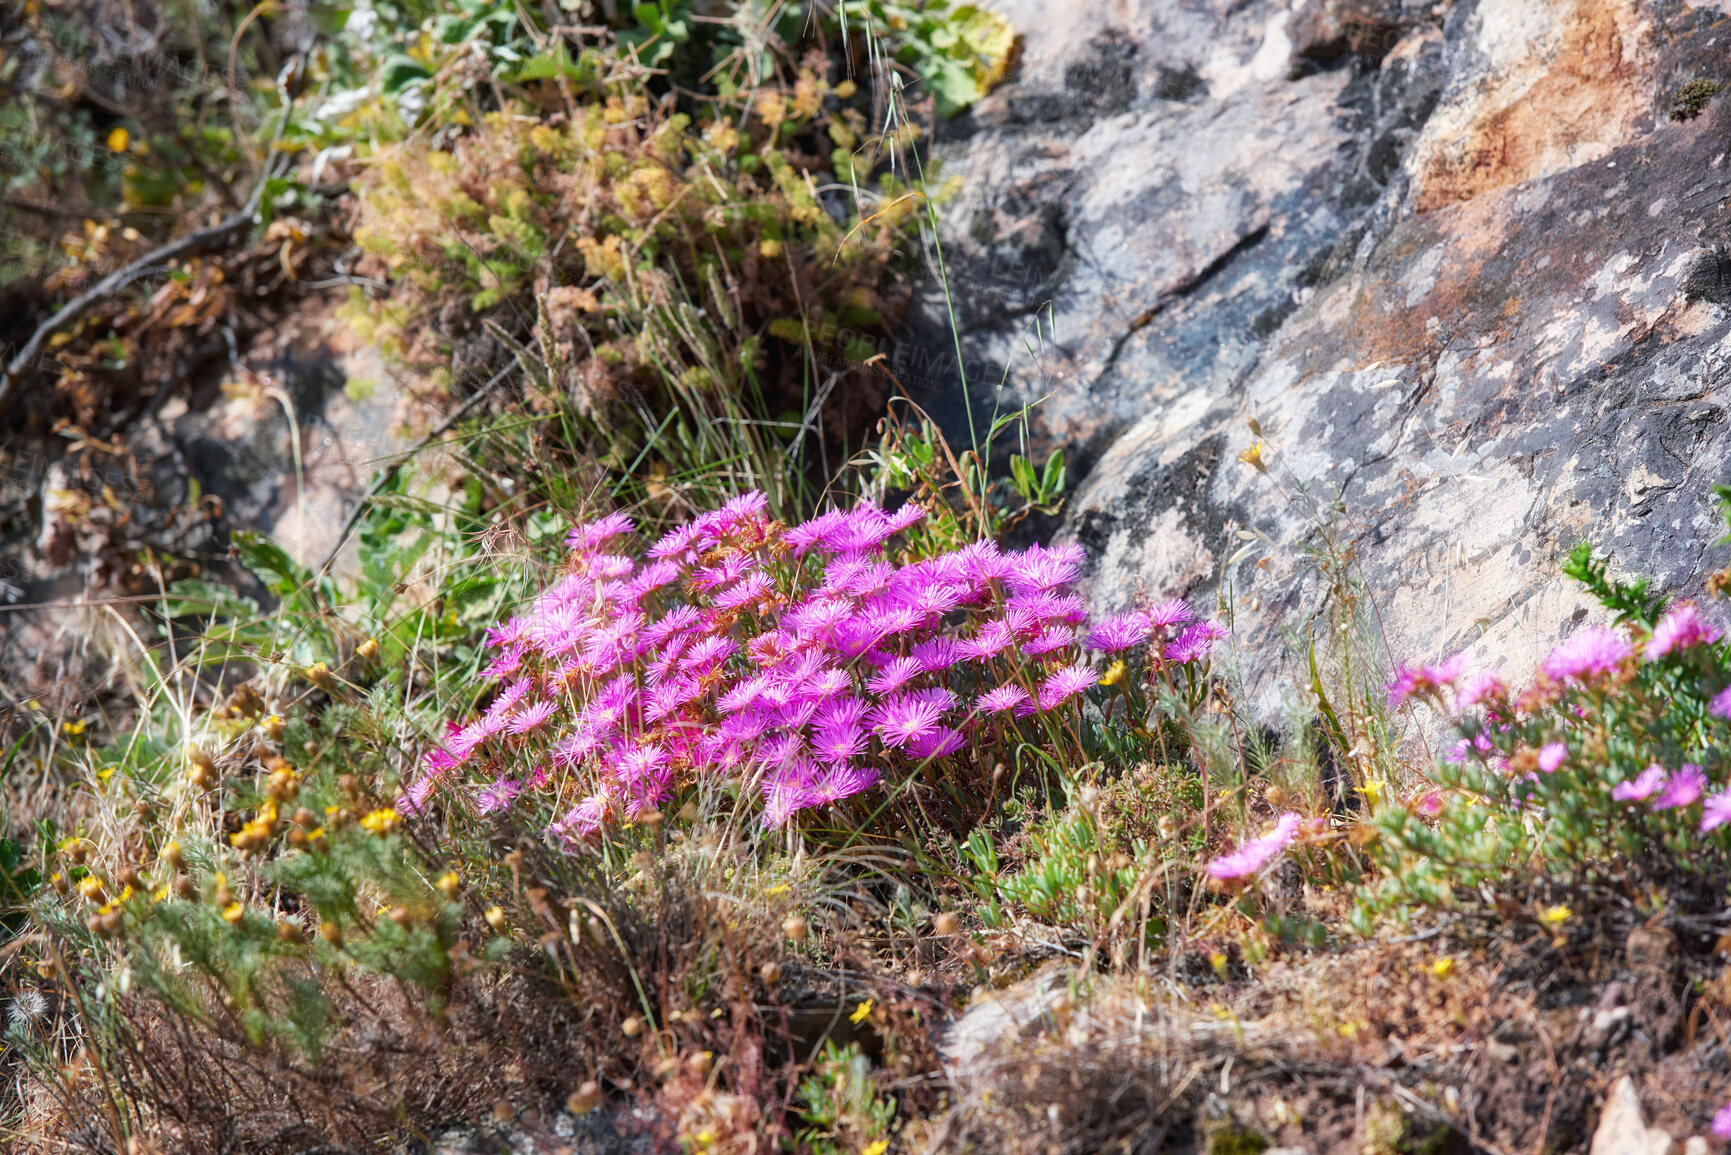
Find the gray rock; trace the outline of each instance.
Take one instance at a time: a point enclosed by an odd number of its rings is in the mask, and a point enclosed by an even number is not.
[[[1591,1142],[1590,1155],[1667,1155],[1675,1149],[1673,1139],[1662,1130],[1648,1128],[1643,1117],[1640,1100],[1631,1078],[1625,1074],[1616,1083],[1608,1095],[1602,1110],[1599,1123]]]
[[[1469,647],[1518,676],[1593,609],[1560,577],[1557,562],[1581,538],[1614,553],[1617,568],[1689,594],[1724,561],[1711,493],[1731,444],[1731,236],[1720,209],[1731,189],[1731,100],[1717,99],[1686,124],[1667,117],[1676,90],[1694,77],[1717,74],[1730,39],[1718,4],[1625,0],[1415,5],[1383,0],[1074,6],[1059,0],[998,0],[1027,40],[1012,81],[944,130],[945,173],[963,178],[944,240],[976,429],[994,409],[1044,399],[1030,416],[1039,449],[1066,448],[1078,483],[1057,528],[1090,549],[1092,597],[1105,608],[1141,597],[1208,596],[1230,583],[1252,687],[1270,708],[1287,670],[1281,628],[1314,611],[1324,594],[1304,549],[1316,539],[1298,489],[1345,506],[1340,522],[1397,659],[1431,659]],[[931,294],[913,324],[898,370],[952,433],[967,441],[968,423],[941,296]],[[1236,463],[1261,427],[1268,477]]]

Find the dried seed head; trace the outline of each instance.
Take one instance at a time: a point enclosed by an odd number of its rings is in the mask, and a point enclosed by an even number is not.
[[[356,655],[369,663],[377,661],[380,655],[380,646],[376,639],[369,637],[357,647]]]
[[[644,1020],[638,1016],[633,1015],[627,1017],[622,1023],[620,1028],[623,1034],[629,1038],[637,1036],[644,1029]]]
[[[777,986],[781,980],[782,974],[780,964],[774,960],[764,963],[760,970],[760,977],[766,986]]]
[[[192,900],[196,894],[196,888],[190,877],[181,874],[174,883],[174,890],[177,896],[183,900]]]
[[[516,1109],[509,1103],[501,1099],[493,1105],[493,1113],[496,1119],[502,1123],[511,1121],[516,1116]]]
[[[701,1051],[691,1054],[686,1061],[687,1068],[695,1075],[702,1077],[707,1076],[713,1067],[713,1053],[709,1051]]]
[[[938,914],[934,919],[934,931],[939,935],[948,937],[960,933],[961,927],[960,918],[954,913],[947,910]]]
[[[507,926],[507,919],[501,906],[495,905],[486,910],[484,917],[496,933],[504,933]]]
[[[505,855],[504,861],[508,868],[515,872],[521,869],[524,857],[522,851],[514,849]]]
[[[182,850],[177,841],[170,841],[163,849],[160,858],[176,871],[182,869],[183,863]]]
[[[782,922],[782,928],[785,936],[796,942],[805,940],[809,933],[809,926],[807,921],[803,916],[795,914],[790,916]]]
[[[1131,868],[1134,864],[1134,860],[1128,855],[1120,851],[1111,854],[1106,861],[1106,866],[1113,871],[1121,871]]]
[[[289,942],[299,940],[302,936],[302,926],[292,919],[284,918],[278,921],[276,927],[276,936],[280,941]]]
[[[585,1082],[568,1097],[566,1104],[568,1111],[575,1115],[585,1115],[595,1110],[600,1105],[601,1093],[597,1081],[590,1080]]]
[[[398,905],[392,907],[388,913],[390,920],[400,928],[406,929],[410,926],[412,921],[410,913],[405,906]]]
[[[1287,804],[1289,796],[1287,791],[1279,785],[1271,785],[1266,790],[1264,796],[1267,802],[1277,809],[1284,808]]]
[[[343,942],[343,936],[340,926],[334,921],[321,922],[319,929],[320,937],[334,948],[341,949]]]
[[[1158,820],[1157,827],[1160,837],[1166,840],[1171,840],[1177,833],[1177,824],[1170,815],[1165,815]]]

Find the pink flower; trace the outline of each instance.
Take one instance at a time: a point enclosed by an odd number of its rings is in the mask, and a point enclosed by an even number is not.
[[[517,780],[509,778],[501,778],[483,788],[477,796],[477,805],[481,814],[486,815],[508,808],[520,793],[522,786]]]
[[[881,672],[870,680],[868,684],[871,691],[877,694],[887,694],[899,689],[922,672],[921,663],[914,657],[898,657],[891,660]]]
[[[1671,775],[1662,793],[1651,801],[1651,808],[1656,811],[1686,807],[1701,798],[1707,782],[1702,767],[1692,764],[1684,764],[1675,774]]]
[[[1464,710],[1483,703],[1495,701],[1507,696],[1507,688],[1498,672],[1494,671],[1487,671],[1472,677],[1457,693],[1455,704],[1457,710]]]
[[[1703,804],[1703,818],[1699,827],[1700,833],[1704,834],[1731,821],[1731,790],[1722,790],[1706,797]]]
[[[1166,660],[1181,664],[1196,662],[1210,653],[1216,641],[1226,636],[1226,629],[1210,622],[1199,622],[1184,629],[1174,641],[1165,647],[1164,656]]]
[[[1567,746],[1561,742],[1550,742],[1541,747],[1538,753],[1537,758],[1539,769],[1548,774],[1553,773],[1562,766],[1567,756]]]
[[[630,532],[635,528],[631,519],[624,514],[615,513],[595,521],[575,526],[568,533],[565,543],[568,549],[590,551],[606,541]]]
[[[1440,814],[1443,807],[1443,796],[1439,790],[1431,790],[1419,798],[1414,805],[1415,810],[1423,816],[1433,818]]]
[[[1612,791],[1612,798],[1616,801],[1643,801],[1651,797],[1665,785],[1666,775],[1662,767],[1655,764],[1650,766],[1634,779],[1617,784]]]
[[[1145,617],[1150,627],[1156,630],[1163,630],[1188,624],[1196,618],[1196,613],[1189,605],[1180,600],[1170,600],[1148,611]]]
[[[1098,682],[1098,674],[1086,666],[1070,666],[1059,670],[1044,681],[1039,688],[1038,703],[1040,710],[1048,711]]]
[[[840,764],[827,767],[821,771],[809,789],[811,795],[821,804],[832,804],[862,792],[879,782],[880,774],[876,768]]]
[[[1685,601],[1667,612],[1656,625],[1645,649],[1645,660],[1656,660],[1676,651],[1717,642],[1722,635],[1719,630],[1702,619],[1696,606]]]
[[[961,643],[964,654],[978,660],[985,660],[998,654],[1014,642],[1014,634],[1007,622],[1001,619],[992,619],[982,624],[975,636]]]
[[[598,836],[607,815],[608,801],[605,795],[597,794],[585,799],[572,808],[552,826],[552,832],[588,841]]]
[[[1032,657],[1043,656],[1069,647],[1075,640],[1074,632],[1066,627],[1054,626],[1046,629],[1021,647],[1023,654]]]
[[[519,711],[511,720],[508,731],[515,735],[523,735],[543,725],[556,709],[554,703],[546,699],[540,699]]]
[[[1429,666],[1401,667],[1388,689],[1389,709],[1396,709],[1410,696],[1436,693],[1442,688],[1451,686],[1464,674],[1465,654],[1458,654],[1443,662]]]
[[[914,739],[907,744],[906,751],[909,757],[924,760],[943,756],[956,752],[965,744],[965,740],[961,734],[952,728],[940,725],[933,730]]]
[[[945,708],[939,703],[915,694],[901,693],[890,697],[872,713],[872,721],[887,747],[901,748],[933,732],[939,727]]]
[[[1711,1133],[1718,1139],[1731,1141],[1731,1104],[1727,1104],[1714,1115],[1711,1125]]]
[[[948,669],[965,657],[961,643],[951,638],[934,638],[915,644],[911,651],[912,657],[919,662],[921,669],[926,672],[935,673]]]
[[[977,699],[976,706],[982,713],[993,714],[1020,709],[1031,704],[1031,699],[1027,691],[1020,686],[1006,683],[982,695]]]
[[[1708,707],[1709,713],[1721,718],[1731,719],[1731,686],[1727,686],[1710,700]]]
[[[1091,648],[1104,653],[1119,653],[1147,641],[1153,631],[1147,615],[1138,611],[1113,616],[1103,621],[1087,635],[1086,644]]]
[[[1075,580],[1080,574],[1084,553],[1080,545],[1072,543],[1049,551],[1036,544],[1030,547],[1014,560],[1013,568],[1006,576],[1006,583],[1014,593],[1028,595],[1046,592]]]
[[[1297,813],[1287,812],[1281,815],[1272,831],[1248,842],[1235,851],[1217,858],[1207,866],[1208,873],[1215,878],[1223,880],[1240,879],[1255,874],[1290,844],[1295,836],[1302,819]]]
[[[1583,681],[1590,677],[1601,675],[1613,669],[1632,652],[1628,641],[1618,634],[1604,627],[1595,626],[1582,630],[1558,646],[1542,663],[1544,673],[1556,681],[1574,680]]]

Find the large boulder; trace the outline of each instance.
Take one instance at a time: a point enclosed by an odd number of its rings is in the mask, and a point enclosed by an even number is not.
[[[1314,504],[1341,500],[1339,546],[1350,550],[1396,658],[1431,659],[1475,644],[1519,674],[1589,610],[1558,573],[1559,559],[1582,538],[1613,554],[1618,567],[1690,594],[1721,564],[1711,486],[1728,478],[1731,304],[1731,104],[1713,86],[1731,77],[1731,5],[1700,0],[1539,0],[1418,4],[1393,0],[1073,4],[1065,0],[994,0],[1025,36],[1017,73],[973,111],[942,130],[944,173],[963,178],[947,217],[944,249],[976,427],[995,410],[1037,400],[1030,424],[1040,448],[1066,448],[1079,478],[1059,529],[1089,547],[1093,593],[1103,603],[1231,590],[1252,684],[1270,703],[1282,677],[1280,631],[1319,605]],[[968,438],[944,294],[928,294],[899,368],[954,434]],[[1260,428],[1266,476],[1236,460],[1257,441]]]

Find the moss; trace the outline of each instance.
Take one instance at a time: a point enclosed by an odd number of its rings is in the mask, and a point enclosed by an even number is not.
[[[1670,115],[1672,121],[1681,122],[1691,120],[1698,116],[1713,97],[1723,91],[1724,85],[1719,81],[1704,79],[1695,79],[1684,85],[1673,100]]]
[[[1270,1140],[1261,1134],[1234,1122],[1217,1130],[1210,1137],[1208,1147],[1209,1155],[1260,1155],[1271,1146]]]

